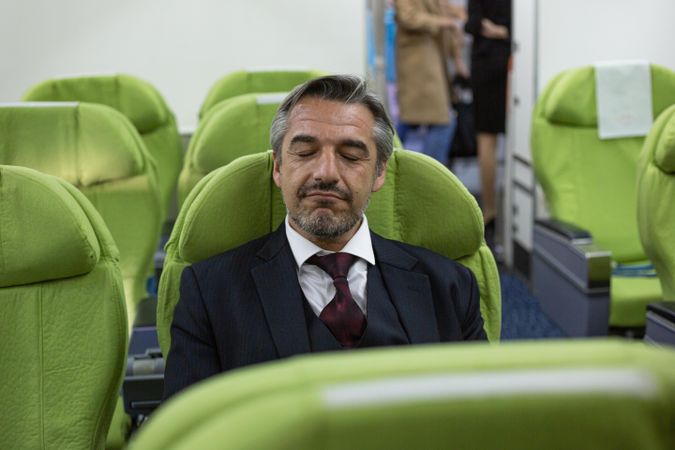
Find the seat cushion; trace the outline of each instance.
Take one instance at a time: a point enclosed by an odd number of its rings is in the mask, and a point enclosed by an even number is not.
[[[658,277],[628,277],[612,276],[610,289],[611,295],[610,314],[609,325],[616,327],[639,327],[644,326],[646,318],[646,309],[648,304],[663,301],[663,296]]]

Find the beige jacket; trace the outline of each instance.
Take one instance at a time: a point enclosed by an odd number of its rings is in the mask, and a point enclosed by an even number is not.
[[[433,18],[444,14],[444,0],[395,0],[397,29],[396,40],[396,65],[400,118],[402,122],[413,124],[447,124],[449,120],[450,96],[449,97],[450,77],[447,68],[447,59],[453,47],[449,40],[456,38],[450,30],[440,28],[433,22]]]

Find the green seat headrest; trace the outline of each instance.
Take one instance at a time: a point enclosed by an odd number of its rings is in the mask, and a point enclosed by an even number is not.
[[[585,66],[576,69],[568,70],[560,74],[549,84],[554,86],[547,97],[541,110],[544,118],[551,123],[579,127],[597,127],[597,116],[595,82],[595,71],[593,66]],[[660,95],[653,95],[653,116],[657,117],[662,111],[675,102],[675,81],[670,70],[664,67],[656,65],[651,65],[652,85],[652,92]]]
[[[139,135],[127,118],[117,111],[105,105],[81,103],[27,103],[0,105],[0,164],[26,166],[59,177],[79,187],[85,187],[112,180],[131,177],[144,172],[145,166],[144,145]]]
[[[217,81],[209,91],[199,113],[199,119],[203,118],[215,105],[224,100],[237,96],[250,93],[263,93],[288,91],[309,80],[324,75],[322,71],[310,70],[260,70],[256,71],[246,70],[241,70],[229,74]]]
[[[675,105],[663,112],[664,120],[667,120],[658,137],[655,149],[653,162],[662,171],[669,174],[675,174]]]
[[[138,131],[142,134],[148,133],[170,121],[170,113],[167,106],[161,96],[154,87],[145,81],[133,76],[122,74],[101,76],[87,76],[47,80],[32,87],[25,93],[22,100],[27,101],[76,101],[103,104],[111,107],[119,111],[130,120]]]
[[[658,117],[646,138],[640,157],[637,181],[637,216],[641,242],[645,252],[654,266],[662,288],[664,300],[670,301],[675,299],[675,210],[672,203],[675,198],[675,103]]]
[[[64,182],[54,177],[49,177],[29,168],[13,166],[0,166],[0,251],[0,287],[21,285],[76,276],[90,272],[98,262],[101,252],[98,240],[90,221],[70,191],[64,186]]]
[[[187,157],[191,165],[200,173],[208,173],[231,162],[241,156],[253,153],[262,152],[269,149],[269,132],[272,121],[277,110],[287,93],[270,93],[266,94],[250,94],[242,95],[223,101],[210,111],[200,124],[191,142]]]

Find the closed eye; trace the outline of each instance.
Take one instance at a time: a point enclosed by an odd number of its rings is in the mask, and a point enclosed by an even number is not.
[[[297,135],[292,138],[288,147],[297,151],[297,152],[301,152],[305,149],[307,149],[315,147],[318,141],[315,137],[307,135]]]
[[[352,154],[350,153],[343,152],[342,154],[341,152],[341,156],[348,161],[353,162],[355,162],[361,160],[362,158],[361,156]]]
[[[292,138],[289,148],[290,153],[299,157],[307,157],[312,155],[316,153],[317,149],[317,139],[311,136],[307,135],[299,135]]]
[[[367,146],[363,141],[354,139],[348,139],[340,142],[340,154],[346,159],[350,161],[368,160],[370,156],[369,150]]]

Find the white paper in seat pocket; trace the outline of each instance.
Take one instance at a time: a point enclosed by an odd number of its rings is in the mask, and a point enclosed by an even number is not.
[[[607,139],[627,137],[644,136],[648,133],[653,123],[652,102],[651,72],[649,63],[642,61],[612,61],[595,63],[597,118],[598,116],[598,130],[600,139]]]

